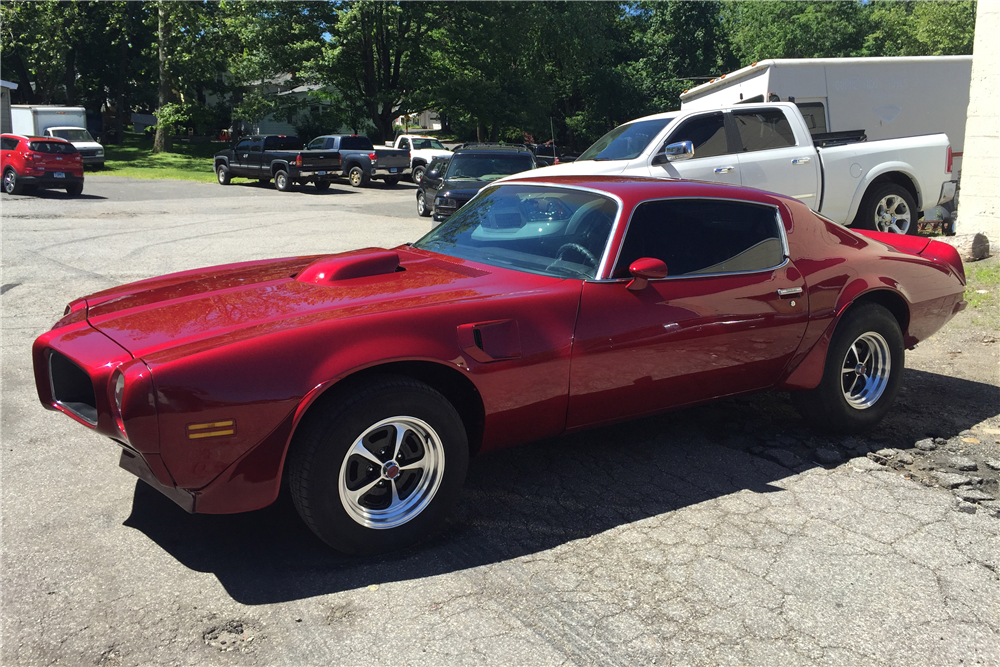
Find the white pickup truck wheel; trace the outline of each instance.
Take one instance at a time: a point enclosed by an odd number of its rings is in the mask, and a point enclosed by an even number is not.
[[[856,227],[883,232],[916,235],[918,214],[912,195],[903,187],[894,183],[888,183],[874,188],[865,194],[855,222]]]

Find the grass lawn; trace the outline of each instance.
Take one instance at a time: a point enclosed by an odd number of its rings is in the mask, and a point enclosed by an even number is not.
[[[226,144],[216,142],[191,144],[175,142],[172,147],[172,152],[155,154],[152,151],[154,137],[135,134],[125,134],[124,144],[113,144],[105,146],[105,169],[95,173],[135,178],[154,179],[173,179],[203,182],[214,182],[216,178],[213,169],[213,157],[215,153],[226,148]]]

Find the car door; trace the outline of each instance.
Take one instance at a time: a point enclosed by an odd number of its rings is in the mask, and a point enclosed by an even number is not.
[[[732,110],[730,118],[740,142],[739,153],[740,173],[742,185],[787,195],[802,201],[815,210],[818,205],[820,170],[819,160],[809,135],[797,136],[786,114],[791,111],[778,107]]]
[[[748,202],[712,199],[670,199],[644,202],[635,208],[610,279],[585,282],[582,293],[571,370],[568,428],[574,428],[661,411],[665,409],[774,385],[798,346],[805,329],[809,311],[802,278],[787,254],[786,232],[777,207]],[[641,257],[660,259],[667,265],[668,276],[637,291],[628,290],[630,264]]]
[[[12,162],[14,154],[17,148],[19,141],[18,139],[10,137],[2,137],[0,140],[0,171]]]
[[[684,119],[669,134],[657,153],[650,161],[647,175],[657,177],[666,177],[736,184],[740,184],[740,167],[738,157],[734,154],[736,147],[731,145],[727,131],[723,112],[707,112]],[[667,145],[686,141],[691,141],[695,153],[692,158],[669,161],[662,149]]]
[[[238,140],[233,149],[233,160],[230,165],[231,172],[235,175],[243,176],[247,175],[247,167],[251,142],[250,138],[246,138]]]
[[[263,155],[265,138],[261,137],[254,137],[250,144],[249,151],[245,167],[247,175],[252,178],[262,178],[269,177],[269,169],[265,170],[263,167]]]

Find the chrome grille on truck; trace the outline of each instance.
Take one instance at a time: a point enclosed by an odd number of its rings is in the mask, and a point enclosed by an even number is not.
[[[88,374],[66,357],[55,350],[51,350],[49,354],[49,372],[52,395],[55,402],[74,414],[91,424],[96,425],[98,415],[96,405],[96,399],[92,381]]]

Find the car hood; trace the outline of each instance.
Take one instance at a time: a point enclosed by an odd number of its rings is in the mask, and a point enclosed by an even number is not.
[[[453,301],[484,298],[538,288],[540,282],[560,282],[556,279],[493,267],[402,246],[394,250],[371,248],[333,255],[290,258],[221,266],[168,275],[122,286],[85,297],[86,316],[90,324],[140,359],[182,345],[189,353],[201,348],[220,346],[330,320],[441,304]]]

